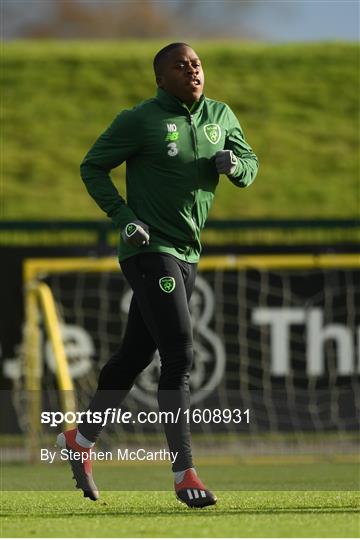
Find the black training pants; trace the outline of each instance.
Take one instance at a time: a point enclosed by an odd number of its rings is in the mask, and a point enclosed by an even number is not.
[[[103,412],[109,407],[118,407],[133,385],[136,377],[152,361],[155,350],[160,350],[161,370],[158,391],[159,411],[173,411],[175,418],[178,409],[182,411],[190,407],[189,376],[193,358],[193,345],[191,321],[188,303],[194,287],[196,272],[196,264],[187,263],[167,254],[159,253],[144,253],[132,257],[120,263],[122,270],[134,293],[131,302],[126,330],[121,346],[101,370],[97,391],[89,406],[89,410]],[[178,423],[164,423],[169,450],[178,454],[173,467],[174,472],[193,467],[190,442],[190,429],[183,414],[180,413]],[[85,422],[79,426],[79,430],[87,439],[95,441],[101,430],[99,424]]]

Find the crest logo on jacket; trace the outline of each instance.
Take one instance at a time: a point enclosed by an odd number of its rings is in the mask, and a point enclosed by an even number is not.
[[[219,125],[217,124],[208,124],[203,127],[206,138],[210,141],[209,142],[213,144],[217,144],[219,142],[221,135],[221,129]]]

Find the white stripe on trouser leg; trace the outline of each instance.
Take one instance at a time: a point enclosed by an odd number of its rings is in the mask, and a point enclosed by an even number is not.
[[[199,498],[199,493],[197,489],[192,490],[194,491],[194,495],[196,499]]]
[[[204,490],[201,490],[200,493],[203,498],[207,497],[206,496],[206,494]]]
[[[190,489],[187,489],[187,493],[190,500],[194,499],[193,498],[193,496]]]

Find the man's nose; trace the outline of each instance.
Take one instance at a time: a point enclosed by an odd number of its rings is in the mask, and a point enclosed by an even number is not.
[[[198,74],[198,68],[196,67],[191,66],[193,65],[189,65],[187,69],[187,73],[190,74],[194,74],[192,73]]]

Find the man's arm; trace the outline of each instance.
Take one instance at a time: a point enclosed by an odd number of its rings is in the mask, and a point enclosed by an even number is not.
[[[96,141],[85,157],[80,167],[80,173],[88,192],[98,205],[112,220],[116,226],[122,229],[129,223],[137,220],[136,214],[126,205],[125,201],[119,194],[110,177],[110,171],[135,154],[139,149],[138,125],[136,112],[125,110],[116,117],[112,123]]]
[[[224,151],[217,152],[216,157],[216,163],[218,172],[227,174],[232,183],[238,187],[248,187],[254,180],[258,171],[259,166],[257,157],[246,141],[242,130],[236,117],[228,106],[228,120],[229,124],[228,131],[225,143]]]

